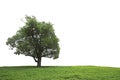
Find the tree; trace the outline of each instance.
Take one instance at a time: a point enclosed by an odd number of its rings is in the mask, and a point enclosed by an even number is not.
[[[42,22],[38,22],[36,18],[37,17],[31,16],[26,16],[25,19],[26,19],[25,24],[24,26],[20,28],[21,29],[17,31],[16,34],[9,38],[8,38],[6,43],[9,47],[10,45],[10,49],[15,49],[15,50],[14,54],[18,54],[18,55],[22,54],[26,56],[30,56],[34,58],[33,59],[37,62],[37,67],[41,67],[41,61],[42,57],[46,57],[56,59],[59,57],[59,53],[60,49],[59,44],[59,40],[56,36],[54,32],[53,25],[50,23]]]

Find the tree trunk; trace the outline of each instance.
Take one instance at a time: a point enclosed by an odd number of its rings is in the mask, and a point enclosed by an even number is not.
[[[37,63],[37,67],[41,67],[41,57],[39,57]]]

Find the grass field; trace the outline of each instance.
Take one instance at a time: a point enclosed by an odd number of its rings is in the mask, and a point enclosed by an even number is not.
[[[63,66],[56,67],[58,66],[54,67],[54,66],[49,67],[45,66],[47,67],[38,68],[30,66],[23,67],[23,66],[21,67],[0,67],[0,80],[120,80],[120,68],[116,68],[104,67],[88,66],[68,66],[61,67]]]

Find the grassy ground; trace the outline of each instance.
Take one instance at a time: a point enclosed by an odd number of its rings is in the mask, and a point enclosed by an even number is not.
[[[104,67],[88,66],[75,66],[59,67],[61,66],[57,67],[45,67],[39,68],[28,66],[30,67],[0,67],[0,80],[120,80],[120,68],[116,68]]]

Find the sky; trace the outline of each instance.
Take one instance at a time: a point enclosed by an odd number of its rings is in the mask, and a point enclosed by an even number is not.
[[[59,44],[61,49],[60,53],[59,58],[55,60],[47,58],[42,58],[42,65],[45,66],[52,66],[61,65],[65,66],[72,65],[76,66],[77,65],[86,65],[105,66],[116,67],[120,67],[120,0],[0,0],[0,53],[0,66],[12,66],[33,65],[37,65],[31,57],[27,57],[23,55],[19,55],[12,54],[15,52],[11,50],[10,50],[8,46],[6,44],[7,38],[13,36],[16,32],[18,29],[24,25],[24,19],[25,15],[32,16],[32,15],[37,17],[36,18],[40,21],[50,22],[52,23],[55,30],[55,32],[57,36],[60,40]]]

